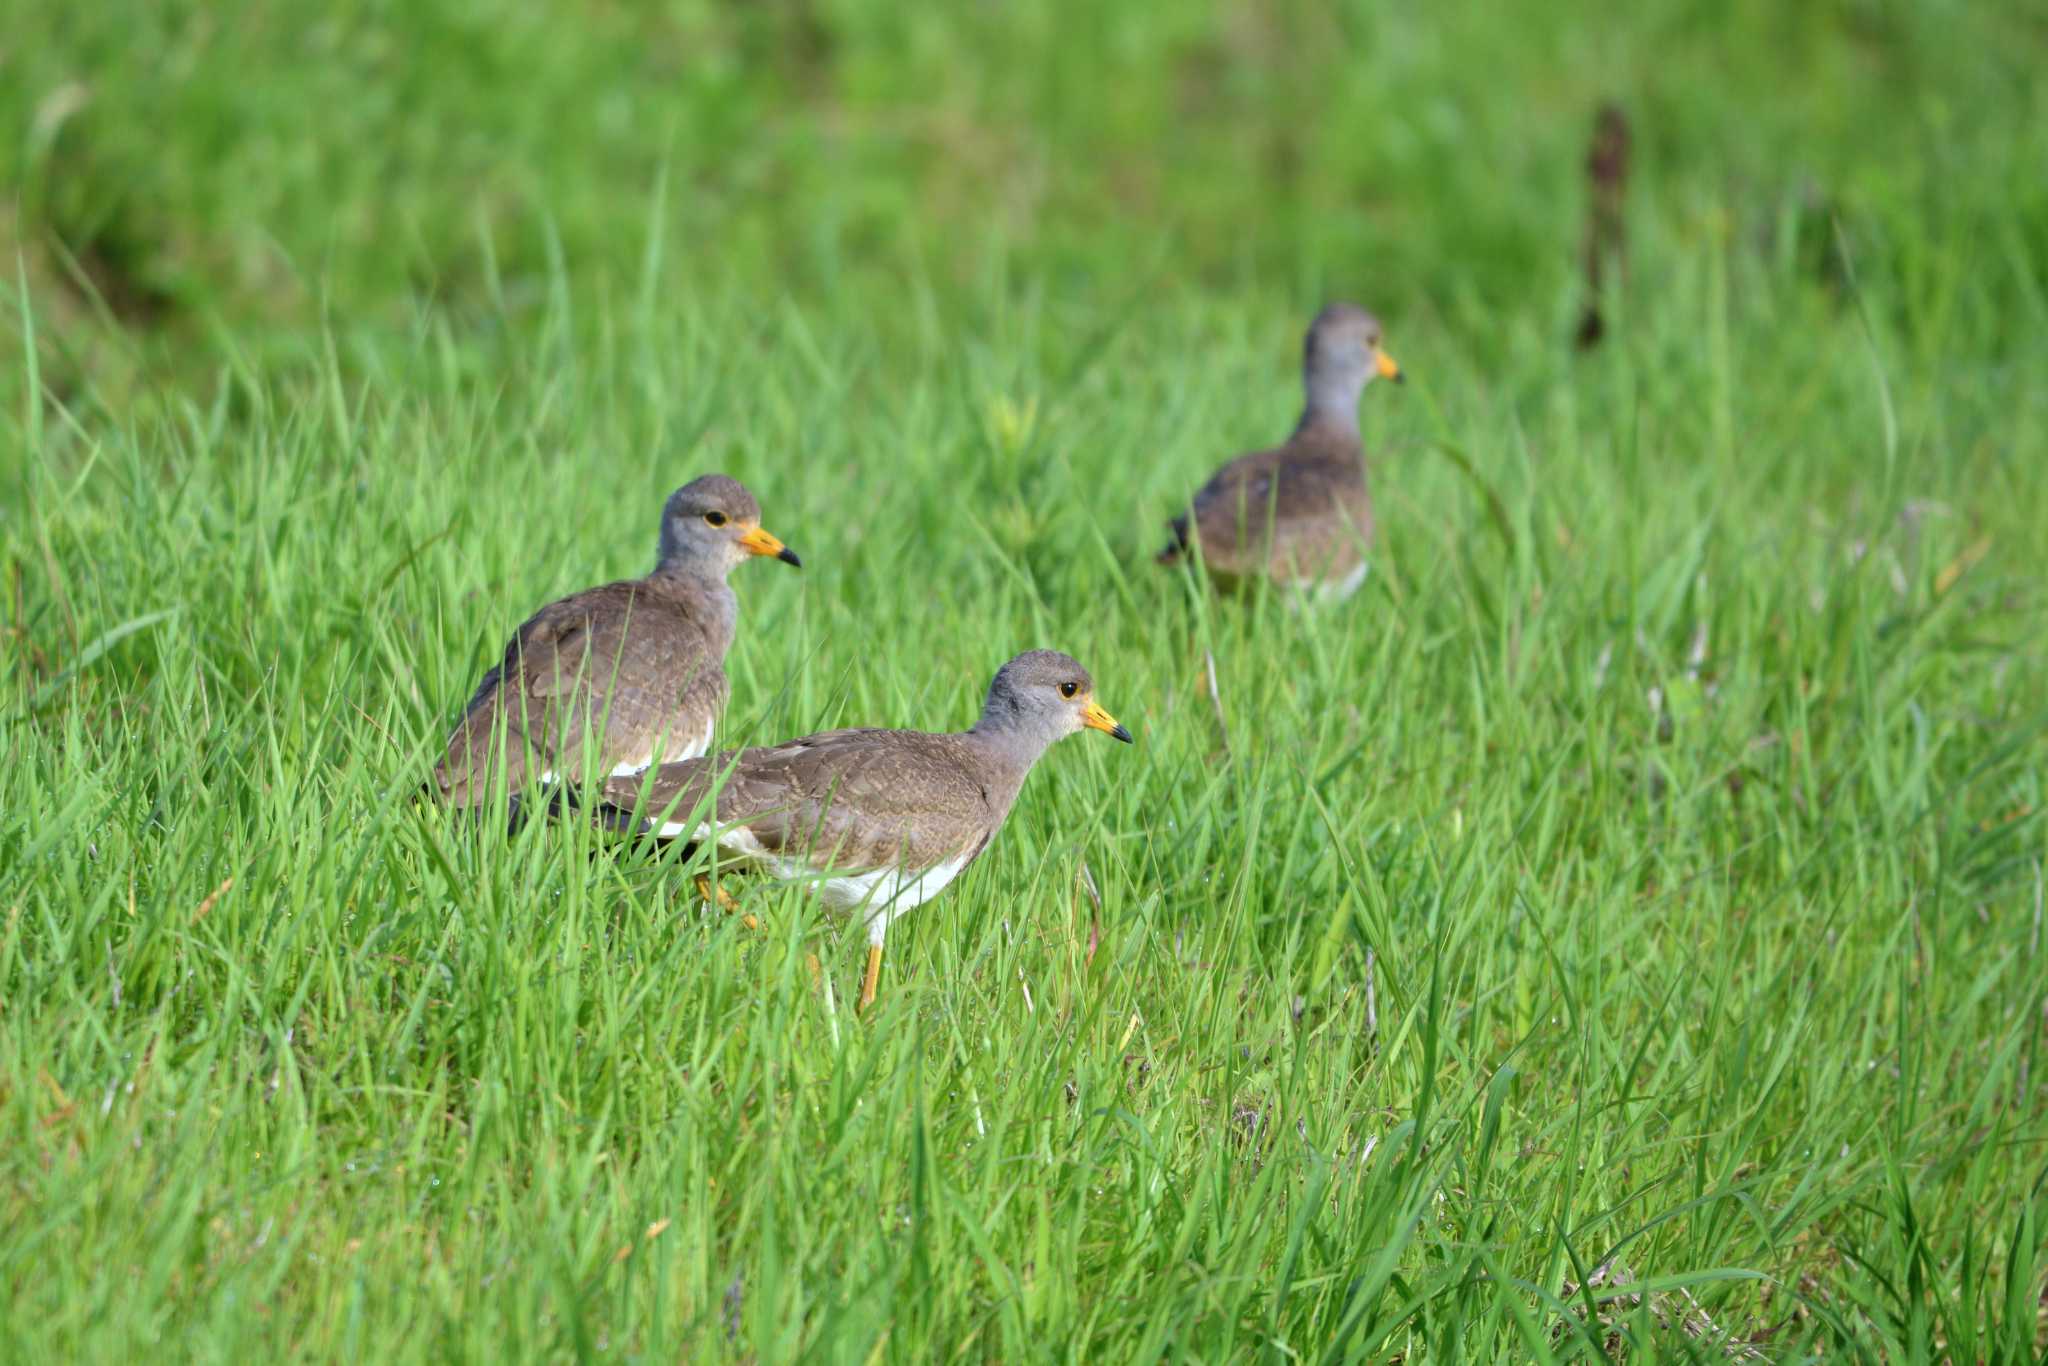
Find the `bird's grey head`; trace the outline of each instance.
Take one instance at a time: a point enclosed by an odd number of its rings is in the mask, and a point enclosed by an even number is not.
[[[752,556],[772,556],[798,566],[801,560],[777,538],[761,528],[759,504],[741,483],[724,475],[708,473],[672,492],[664,505],[658,551],[658,570],[673,572],[682,571],[722,580],[735,566]]]
[[[1356,404],[1365,385],[1378,376],[1400,381],[1400,368],[1382,349],[1382,324],[1373,314],[1355,305],[1339,302],[1327,305],[1314,320],[1304,341],[1304,384],[1309,412],[1355,423]]]
[[[1010,660],[999,669],[990,686],[980,719],[974,728],[975,733],[1007,740],[1033,758],[1053,742],[1084,729],[1097,729],[1129,744],[1132,734],[1094,701],[1092,677],[1075,659],[1054,650],[1032,650]]]

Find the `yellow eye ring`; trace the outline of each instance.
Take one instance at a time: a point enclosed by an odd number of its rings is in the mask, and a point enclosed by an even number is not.
[[[1079,687],[1074,681],[1067,681],[1059,684],[1059,691],[1064,698],[1071,698],[1075,696]]]

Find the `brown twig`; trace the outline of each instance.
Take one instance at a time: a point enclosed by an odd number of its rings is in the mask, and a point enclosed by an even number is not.
[[[1605,268],[1610,261],[1616,274],[1624,273],[1626,252],[1624,206],[1631,140],[1627,117],[1616,104],[1603,104],[1596,116],[1586,163],[1588,190],[1588,212],[1582,250],[1588,297],[1576,338],[1579,350],[1590,350],[1604,337],[1605,325],[1601,309]]]
[[[1079,862],[1078,879],[1092,906],[1087,948],[1084,963],[1091,966],[1099,944],[1101,909],[1101,899],[1094,880],[1084,858]]]
[[[220,898],[234,886],[235,878],[231,876],[224,880],[215,890],[202,901],[192,916],[190,923],[195,924],[207,916]]]

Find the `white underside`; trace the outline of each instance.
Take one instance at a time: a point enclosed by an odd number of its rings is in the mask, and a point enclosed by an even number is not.
[[[867,871],[823,874],[802,859],[788,857],[765,848],[749,828],[734,825],[718,833],[717,846],[751,868],[781,882],[802,883],[833,910],[841,912],[865,910],[869,942],[879,946],[890,922],[940,893],[970,862],[966,855],[918,871],[893,867]],[[702,841],[712,832],[707,825],[675,821],[665,823],[656,831],[660,838]]]
[[[703,756],[710,748],[715,723],[707,721],[700,733],[686,741],[673,752],[666,748],[649,752],[640,758],[617,764],[608,776],[612,778],[631,778],[643,774],[657,762],[677,762]],[[556,780],[557,773],[550,768],[541,775],[540,782],[549,783]]]
[[[1310,601],[1317,604],[1332,604],[1344,601],[1354,595],[1366,580],[1370,567],[1369,563],[1362,562],[1342,579],[1337,581],[1319,580],[1296,580],[1297,584]]]

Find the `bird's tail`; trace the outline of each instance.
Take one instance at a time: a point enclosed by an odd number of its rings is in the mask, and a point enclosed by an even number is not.
[[[1183,516],[1174,518],[1170,524],[1171,540],[1156,556],[1156,562],[1163,565],[1170,565],[1176,563],[1185,555],[1188,545],[1189,519]]]
[[[550,817],[558,820],[586,810],[593,825],[604,832],[621,835],[636,835],[650,833],[654,827],[651,819],[636,819],[630,809],[621,807],[601,798],[586,808],[573,784],[559,783],[551,787],[547,809]]]

